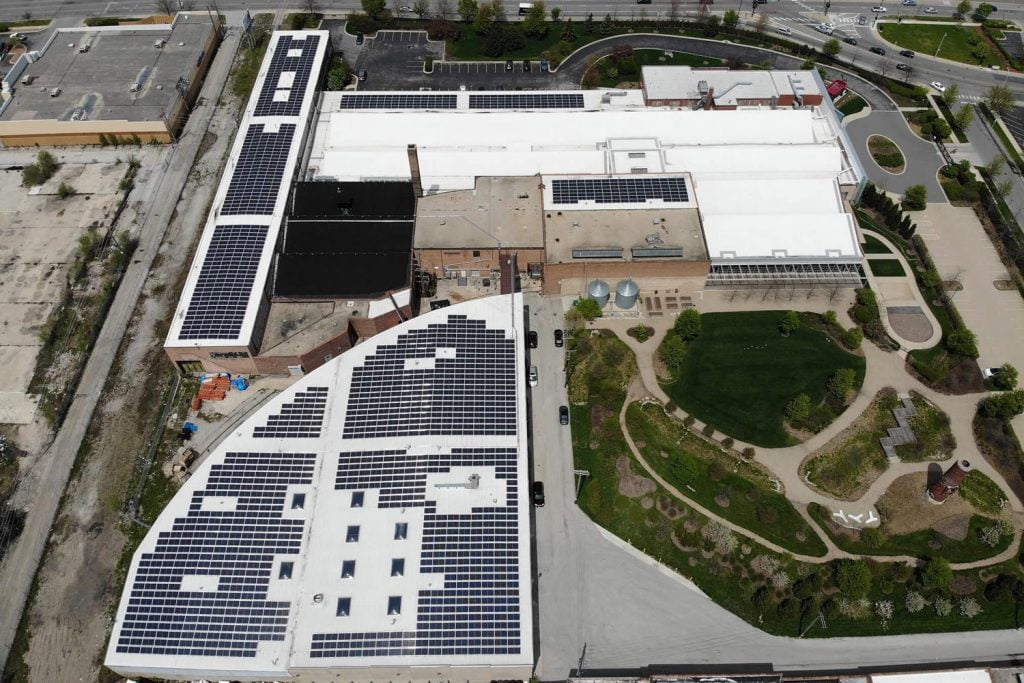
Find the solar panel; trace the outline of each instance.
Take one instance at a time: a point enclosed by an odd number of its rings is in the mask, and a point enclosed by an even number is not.
[[[663,247],[635,247],[631,249],[633,258],[662,258],[683,257],[683,247],[661,246]]]
[[[469,109],[550,109],[583,108],[584,100],[582,93],[522,93],[520,94],[481,94],[469,96]]]
[[[514,435],[516,431],[515,349],[513,341],[506,338],[502,330],[488,329],[483,321],[468,319],[463,315],[450,315],[446,324],[436,324],[400,335],[396,344],[378,346],[362,365],[353,369],[343,434],[346,439],[430,434],[439,435]]]
[[[572,251],[572,257],[578,259],[614,258],[618,259],[622,258],[623,252],[623,248],[574,248]]]
[[[269,227],[256,225],[217,225],[214,229],[179,335],[179,339],[233,339],[238,337],[244,318]]]
[[[175,519],[172,530],[160,532],[153,552],[141,553],[129,594],[126,614],[117,638],[116,652],[131,654],[189,656],[256,657],[259,643],[285,640],[291,603],[267,600],[276,555],[298,555],[303,540],[305,519],[283,517],[289,487],[312,483],[317,454],[227,453],[222,464],[213,464],[204,489],[193,492],[188,513]]]
[[[289,156],[289,152],[296,126],[292,124],[281,124],[277,132],[261,124],[253,124],[248,127],[242,149],[231,177],[230,184],[220,211],[221,215],[268,215],[273,213]]]
[[[455,109],[457,105],[457,96],[453,94],[441,95],[393,94],[346,94],[341,96],[340,109]]]
[[[257,438],[315,438],[320,436],[328,394],[328,387],[309,387],[308,390],[296,392],[293,401],[284,403],[280,412],[269,416],[265,425],[255,426],[253,436]]]
[[[599,204],[605,203],[626,204],[646,203],[652,200],[659,200],[663,202],[688,202],[688,194],[685,177],[648,177],[644,178],[598,178],[556,179],[552,180],[553,204],[577,204],[583,201],[592,201]]]
[[[298,116],[301,111],[307,85],[311,76],[320,36],[308,35],[304,39],[293,36],[281,36],[277,43],[254,110],[254,116]]]

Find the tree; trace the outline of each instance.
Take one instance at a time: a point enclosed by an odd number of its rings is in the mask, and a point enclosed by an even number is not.
[[[1014,185],[1013,180],[1008,178],[996,184],[996,191],[999,196],[1006,198],[1012,193]]]
[[[379,20],[386,9],[386,0],[361,0],[361,6],[364,13],[372,19]]]
[[[862,560],[844,560],[839,563],[836,573],[836,583],[842,593],[849,598],[863,598],[870,592],[872,583],[872,576],[870,568],[867,563]]]
[[[807,394],[800,394],[788,404],[785,410],[786,417],[792,424],[800,424],[809,417],[812,406],[810,398]]]
[[[477,14],[478,8],[477,0],[459,0],[458,5],[458,12],[463,22],[469,23],[473,21]]]
[[[452,13],[451,0],[435,0],[435,5],[434,16],[444,21],[448,20]]]
[[[1004,172],[1006,167],[1006,157],[1000,154],[991,162],[985,167],[989,174],[994,177],[998,176]]]
[[[835,310],[830,309],[821,314],[821,319],[824,324],[829,325],[837,325],[837,316]]]
[[[840,402],[844,402],[848,394],[854,389],[856,381],[856,373],[853,369],[847,368],[843,368],[838,370],[828,382],[827,389],[830,395]]]
[[[986,105],[993,111],[1002,114],[1008,113],[1014,106],[1014,96],[1007,86],[1003,85],[993,85],[988,91],[984,98]]]
[[[791,310],[786,312],[779,322],[779,330],[784,336],[788,336],[800,327],[800,322],[799,315],[794,311]]]
[[[681,0],[670,0],[668,15],[669,21],[674,23],[679,21],[680,14]]]
[[[992,383],[995,388],[1006,391],[1010,391],[1016,388],[1018,381],[1018,371],[1013,365],[1006,363],[992,376]]]
[[[763,34],[767,29],[769,22],[769,17],[766,12],[761,12],[758,16],[755,25],[755,31],[760,34]]]
[[[458,28],[454,22],[445,20],[439,17],[436,17],[427,24],[427,32],[429,40],[442,41],[458,38],[459,33]]]
[[[927,188],[923,185],[919,184],[910,186],[906,189],[902,199],[903,208],[909,210],[922,210],[926,208],[927,196]]]
[[[494,24],[496,20],[493,7],[490,3],[484,3],[478,6],[474,19],[473,28],[478,35],[486,35]],[[423,0],[417,0],[418,3]]]
[[[156,0],[155,7],[158,14],[163,15],[173,15],[176,10],[176,3],[172,0]]]
[[[712,38],[717,35],[721,22],[721,18],[715,14],[710,14],[705,16],[702,20],[703,27],[702,32],[705,37]]]
[[[975,334],[971,331],[966,329],[958,329],[946,336],[945,342],[947,349],[952,352],[959,355],[971,358],[978,358],[978,352]]]
[[[962,104],[954,114],[954,120],[958,129],[965,132],[969,126],[974,122],[974,110],[972,106],[968,104]]]
[[[824,55],[830,58],[834,58],[838,56],[842,47],[840,41],[834,38],[832,38],[824,43],[822,47],[822,51]]]
[[[566,22],[560,37],[561,41],[574,42],[577,38],[577,34],[571,16]]]
[[[921,570],[921,581],[924,588],[947,591],[951,584],[953,576],[952,570],[948,560],[941,557],[931,557],[926,560],[924,565]]]
[[[429,13],[430,9],[428,0],[416,0],[412,6],[413,13],[421,20]]]
[[[959,96],[959,87],[955,82],[946,87],[945,92],[941,93],[940,97],[945,104],[950,107],[956,102]]]
[[[548,31],[548,25],[546,21],[547,12],[543,0],[536,0],[528,12],[522,23],[523,32],[528,36],[539,39],[544,37]]]
[[[613,20],[610,14],[606,14],[602,20],[601,24],[599,28],[599,32],[603,35],[611,35],[614,31],[614,25]]]
[[[740,18],[738,12],[730,9],[725,12],[722,21],[724,27],[731,30],[737,26]]]
[[[304,5],[308,16],[313,17],[317,14],[319,9],[317,0],[305,0]]]
[[[685,360],[686,352],[685,344],[677,334],[670,332],[665,338],[659,350],[662,361],[670,368],[674,371],[678,370]]]
[[[680,338],[685,341],[689,341],[698,338],[702,331],[702,322],[700,313],[695,309],[691,308],[685,310],[678,315],[674,324],[673,329]]]
[[[972,6],[970,0],[962,0],[957,4],[956,9],[957,13],[962,16],[966,16],[971,10]]]
[[[1014,597],[1014,590],[1020,581],[1015,576],[1003,573],[985,585],[984,594],[986,599],[991,602],[1005,602]]]
[[[335,59],[328,74],[327,81],[327,90],[342,90],[350,79],[351,73],[350,68],[344,60],[340,59]]]
[[[1024,413],[1024,390],[1018,389],[988,396],[979,403],[979,412],[984,416],[993,418],[1008,422],[1018,415]]]
[[[561,7],[554,7],[550,12],[552,21],[558,21],[562,12]]]
[[[574,305],[575,309],[587,320],[592,320],[602,316],[602,311],[600,306],[595,300],[587,298],[576,299]]]

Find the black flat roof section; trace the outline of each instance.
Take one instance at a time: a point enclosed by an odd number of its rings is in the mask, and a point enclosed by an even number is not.
[[[337,221],[295,219],[288,220],[283,249],[284,254],[322,253],[377,252],[383,253],[400,252],[408,253],[412,251],[414,222],[410,221]]]
[[[295,187],[292,210],[292,217],[315,217],[353,219],[394,218],[412,218],[415,214],[415,199],[412,183],[408,182],[298,182]]]
[[[315,253],[278,254],[274,289],[276,297],[320,299],[375,298],[408,286],[410,280],[411,252],[407,251],[400,253]]]

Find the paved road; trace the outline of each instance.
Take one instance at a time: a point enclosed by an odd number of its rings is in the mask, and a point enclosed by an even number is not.
[[[871,181],[888,191],[902,194],[907,187],[917,184],[924,184],[932,201],[940,201],[945,197],[936,178],[936,172],[944,163],[935,145],[919,137],[911,130],[900,112],[875,112],[868,116],[852,121],[845,126]],[[906,170],[900,174],[889,173],[880,168],[873,160],[867,149],[867,139],[872,134],[881,134],[891,139],[902,149],[906,162]]]
[[[204,103],[197,107],[180,141],[165,158],[161,187],[140,230],[138,249],[124,276],[84,370],[76,395],[63,424],[52,445],[39,461],[40,490],[51,493],[38,498],[28,512],[24,532],[0,569],[0,661],[6,661],[31,584],[39,564],[73,465],[126,329],[176,204],[193,165],[194,160],[228,75],[239,38],[239,34],[231,34],[224,40],[200,94]]]

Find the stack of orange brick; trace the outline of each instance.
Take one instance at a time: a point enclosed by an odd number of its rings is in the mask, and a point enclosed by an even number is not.
[[[230,378],[222,376],[217,376],[201,384],[199,391],[193,402],[193,408],[198,410],[203,401],[216,401],[223,400],[226,396],[227,391],[230,389]]]

